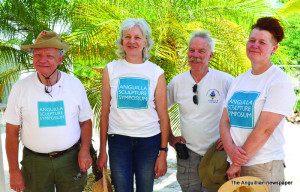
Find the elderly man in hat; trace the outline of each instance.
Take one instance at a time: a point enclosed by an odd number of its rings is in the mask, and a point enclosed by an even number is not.
[[[4,118],[6,121],[6,149],[9,166],[10,182],[11,188],[16,191],[41,192],[52,192],[56,189],[57,192],[83,192],[86,182],[86,171],[91,166],[92,162],[89,151],[92,133],[92,124],[91,119],[93,113],[86,95],[85,89],[78,79],[63,72],[58,70],[57,67],[62,64],[64,54],[69,48],[67,43],[63,41],[56,33],[52,32],[43,31],[38,37],[35,44],[21,46],[22,50],[33,53],[33,65],[37,72],[17,82],[13,87],[10,93]],[[22,166],[20,171],[18,161],[19,131],[21,140],[24,145],[23,153]]]
[[[228,74],[208,67],[208,64],[213,56],[214,46],[214,42],[207,31],[200,31],[193,34],[189,40],[188,55],[188,61],[190,66],[190,70],[184,73],[178,75],[168,84],[168,105],[169,107],[177,103],[179,105],[181,128],[181,136],[175,137],[170,129],[169,144],[175,148],[175,143],[185,143],[187,148],[187,153],[189,157],[183,157],[177,152],[177,179],[181,187],[183,192],[197,192],[218,191],[216,190],[210,190],[205,187],[200,180],[198,172],[198,166],[206,152],[214,143],[218,141],[217,149],[220,150],[223,148],[222,143],[219,139],[219,123],[222,113],[222,104],[226,97],[230,85],[233,80],[232,76]]]

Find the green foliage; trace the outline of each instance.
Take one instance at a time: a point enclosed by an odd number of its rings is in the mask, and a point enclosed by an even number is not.
[[[299,84],[300,80],[299,69],[300,53],[299,55],[300,39],[299,41],[298,35],[300,31],[300,26],[299,22],[300,18],[300,1],[298,0],[290,0],[283,3],[285,3],[283,7],[279,10],[279,14],[284,16],[282,20],[284,21],[285,34],[285,38],[283,40],[280,44],[280,47],[284,47],[286,55],[284,57],[287,62],[291,64],[296,65],[294,68],[290,68],[286,67],[297,83],[295,83],[299,85],[295,85],[295,91],[298,98],[297,104],[295,105],[294,110],[295,112],[300,111],[300,90]]]
[[[69,0],[63,0],[50,1],[40,0],[6,0],[0,3],[0,29],[1,33],[0,40],[0,64],[1,68],[0,73],[0,82],[2,89],[0,99],[7,97],[8,92],[16,80],[18,80],[21,73],[29,72],[34,70],[31,64],[31,55],[25,52],[19,50],[19,46],[25,44],[32,44],[42,30],[52,30],[59,25],[63,26],[67,26],[70,21],[69,8]],[[71,61],[67,55],[63,61],[64,65],[60,66],[60,70],[69,71]]]
[[[300,13],[296,13],[291,15],[290,15],[287,17],[285,19],[286,22],[284,23],[285,31],[285,36],[284,40],[280,44],[280,46],[285,46],[287,50],[286,54],[287,53],[293,64],[299,64],[300,62],[300,55],[299,51],[300,45],[300,41],[299,37],[300,31],[300,22],[299,24],[300,18]]]
[[[278,15],[285,16],[295,13],[299,13],[300,11],[300,1],[298,0],[289,0],[289,1],[285,3],[283,7],[278,10]]]
[[[14,82],[22,72],[33,70],[31,64],[31,56],[17,48],[23,44],[31,44],[42,30],[59,30],[63,39],[69,43],[71,47],[64,60],[64,65],[60,65],[60,70],[71,72],[71,62],[74,66],[74,73],[83,83],[86,88],[89,100],[95,112],[95,125],[99,125],[101,102],[101,85],[102,71],[106,64],[118,58],[115,52],[117,48],[115,43],[119,35],[120,23],[129,18],[144,18],[150,25],[154,42],[150,60],[163,68],[168,83],[176,75],[189,69],[187,58],[187,42],[192,32],[204,29],[210,31],[216,43],[213,59],[210,63],[210,67],[224,71],[236,76],[252,67],[246,55],[245,48],[251,25],[261,16],[274,15],[283,20],[285,14],[297,12],[297,6],[298,0],[291,0],[280,10],[272,9],[266,0],[71,0],[58,0],[54,1],[46,0],[4,0],[0,5],[0,27],[1,31],[0,42],[0,82],[3,90],[7,93]],[[285,19],[292,34],[287,33],[287,43],[278,49],[273,60],[278,64],[286,65],[289,61],[289,49],[297,49],[300,45],[296,43],[297,33],[292,32],[299,30],[297,20],[293,15]],[[179,125],[178,105],[170,109],[171,124],[178,131]],[[299,55],[290,55],[294,58],[299,59]],[[289,39],[294,39],[293,43]],[[291,52],[295,54],[299,52]]]
[[[291,0],[277,0],[282,3],[286,3],[290,1]]]
[[[300,73],[299,68],[296,68],[296,69],[293,74],[293,78],[291,79],[293,79],[295,83],[294,84],[294,90],[296,95],[298,99],[297,103],[294,108],[294,112],[300,112]]]
[[[115,52],[117,48],[115,43],[119,35],[119,29],[121,22],[129,18],[143,18],[148,22],[151,28],[154,41],[154,46],[151,51],[152,57],[149,59],[163,68],[165,72],[165,76],[168,82],[178,74],[189,70],[187,59],[187,43],[192,32],[204,29],[210,31],[216,43],[213,60],[210,63],[210,67],[227,72],[235,76],[247,70],[251,67],[250,63],[246,55],[245,47],[250,27],[256,19],[266,12],[271,10],[269,4],[263,0],[251,0],[247,1],[237,0],[208,0],[204,1],[196,0],[143,0],[139,1],[125,0],[73,0],[71,27],[73,32],[66,39],[71,46],[70,54],[75,62],[74,67],[103,67],[113,60],[118,58]],[[100,95],[101,77],[91,73],[88,74],[75,71],[75,75],[84,75],[93,81],[97,81],[97,83],[86,83],[87,93],[93,95],[89,98],[93,108],[97,109],[95,113],[96,118],[100,118],[100,110],[99,105],[101,101]],[[179,126],[179,118],[178,107],[174,107],[169,110],[172,126],[178,130]]]
[[[192,1],[170,1],[144,0],[137,3],[132,3],[132,1],[112,1],[87,0],[83,1],[74,1],[72,20],[72,27],[73,31],[68,40],[72,46],[72,53],[77,63],[84,63],[90,66],[103,66],[114,59],[118,59],[115,53],[116,47],[115,42],[119,35],[119,27],[121,22],[126,19],[131,17],[136,18],[144,18],[151,26],[155,43],[153,48],[151,61],[161,66],[165,71],[168,83],[175,75],[184,71],[188,70],[187,59],[187,42],[192,32],[198,30],[205,29],[211,31],[215,39],[217,44],[214,57],[211,63],[211,67],[228,72],[236,76],[250,68],[250,64],[245,54],[245,46],[249,28],[252,23],[247,21],[255,19],[259,13],[264,12],[269,8],[268,4],[261,0],[251,1]],[[236,67],[235,63],[240,63]]]
[[[298,95],[298,99],[296,104],[294,108],[294,111],[295,113],[300,111],[300,99]]]

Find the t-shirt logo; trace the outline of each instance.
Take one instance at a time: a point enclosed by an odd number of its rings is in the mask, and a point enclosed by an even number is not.
[[[117,107],[121,109],[148,109],[149,91],[149,89],[150,81],[146,79],[137,77],[120,77],[119,82],[117,90]]]
[[[209,103],[218,103],[220,98],[220,94],[218,90],[216,89],[209,89],[206,94],[207,98]]]
[[[64,103],[63,101],[56,101],[52,102],[38,102],[38,109],[39,127],[41,128],[46,127],[50,127],[65,126],[66,124],[65,112]]]
[[[210,98],[213,100],[214,99],[216,95],[214,91],[212,91],[210,95]]]
[[[227,107],[231,126],[234,127],[246,129],[254,129],[254,108],[256,99],[260,96],[260,92],[248,91],[250,92],[244,91],[238,91],[233,94],[233,96],[229,99]]]

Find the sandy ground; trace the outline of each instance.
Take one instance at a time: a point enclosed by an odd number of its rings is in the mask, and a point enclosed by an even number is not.
[[[281,189],[281,192],[296,192],[300,191],[300,173],[298,172],[300,169],[300,151],[298,147],[299,144],[297,142],[300,138],[300,125],[295,125],[287,122],[285,126],[285,133],[286,143],[285,147],[286,157],[285,161],[287,166],[285,170],[286,181],[291,181],[292,185],[283,186]],[[165,176],[155,180],[154,191],[157,192],[180,192],[181,190],[179,185],[176,179],[176,155],[174,149],[170,147],[168,155],[168,171]],[[8,166],[6,156],[7,155],[3,155],[4,169],[6,188],[6,192],[13,192],[9,188]],[[93,139],[94,140],[93,144],[97,149],[99,145],[99,136],[95,131]],[[5,139],[5,134],[3,130],[1,132],[2,148],[3,154],[5,154],[5,147],[4,143]]]

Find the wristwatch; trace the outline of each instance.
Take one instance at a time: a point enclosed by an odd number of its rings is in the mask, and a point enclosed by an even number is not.
[[[161,147],[158,149],[166,152],[168,152],[168,147],[162,148]]]

